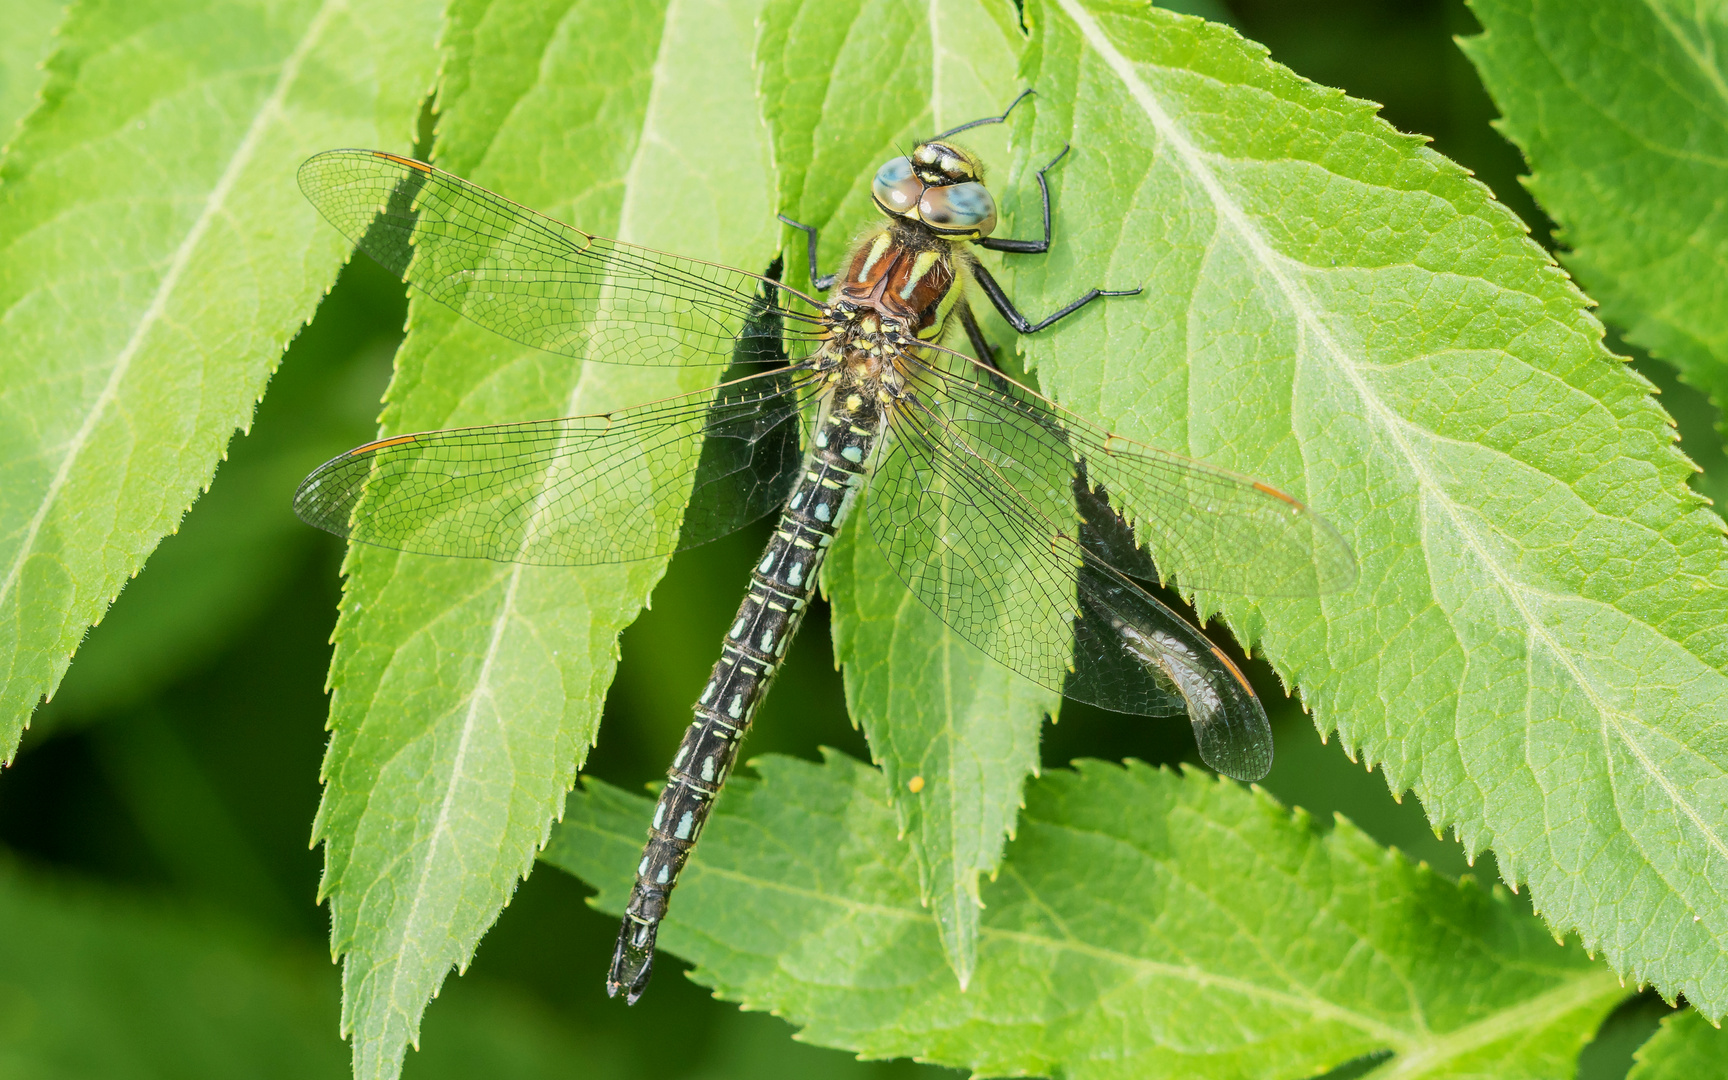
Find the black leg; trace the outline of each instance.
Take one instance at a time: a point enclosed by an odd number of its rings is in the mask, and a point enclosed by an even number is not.
[[[807,236],[807,248],[809,275],[812,286],[818,291],[826,292],[834,283],[838,273],[823,275],[819,273],[817,259],[818,231],[815,226],[804,224],[794,220],[782,213],[777,215],[780,221],[790,226],[805,232]]]
[[[968,302],[963,298],[956,304],[960,320],[980,363],[985,369],[990,380],[998,391],[1004,394],[1011,394],[1009,382],[996,360],[996,350],[987,340]]]
[[[930,141],[946,138],[954,134],[979,126],[1005,122],[1014,109],[1023,100],[1034,93],[1033,89],[1029,88],[1020,93],[1001,115],[978,119],[958,126],[931,137]]]
[[[965,300],[961,299],[956,307],[964,330],[977,358],[981,363],[995,371],[1001,370],[996,360],[995,350],[986,339],[973,311]]]
[[[1118,291],[1107,291],[1094,288],[1048,317],[1035,323],[1018,311],[997,282],[982,266],[973,265],[972,271],[980,286],[1003,317],[1020,334],[1036,333],[1078,310],[1097,298],[1136,295],[1141,292],[1140,288]]]
[[[1044,237],[1042,241],[986,238],[975,241],[980,247],[992,250],[1019,253],[1046,253],[1050,247],[1052,236],[1052,219],[1050,198],[1045,174],[1064,158],[1071,147],[1066,144],[1060,153],[1038,171],[1035,178],[1041,192]]]

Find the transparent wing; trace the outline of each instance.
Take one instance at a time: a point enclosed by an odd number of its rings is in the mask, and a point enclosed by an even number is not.
[[[1112,526],[1123,527],[1101,498],[1087,503],[1098,519],[1079,517],[1071,487],[1076,475],[1067,459],[1048,455],[1034,460],[1010,460],[923,400],[915,399],[895,409],[892,445],[872,481],[867,512],[871,532],[911,591],[960,634],[1014,670],[1069,697],[1132,714],[1190,716],[1203,758],[1222,773],[1246,780],[1259,779],[1270,768],[1272,743],[1264,713],[1239,671],[1196,629],[1090,550]],[[1009,483],[1003,468],[1014,468],[1018,486]]]
[[[693,395],[598,415],[403,435],[358,447],[322,465],[305,479],[294,497],[295,512],[306,522],[355,541],[405,551],[540,565],[577,565],[633,561],[664,555],[715,540],[778,508],[789,497],[800,463],[800,418],[822,384],[805,370],[793,366],[742,378]]]
[[[1341,591],[1355,581],[1356,563],[1348,544],[1325,519],[1273,486],[1212,465],[1114,435],[1056,407],[1040,395],[959,354],[938,349],[918,369],[927,402],[945,427],[976,453],[988,456],[1003,483],[1052,515],[1052,530],[1066,531],[1076,512],[1076,502],[1104,497],[1128,526],[1090,544],[1092,553],[1124,573],[1144,578],[1173,576],[1186,587],[1255,596],[1307,596]]]
[[[615,363],[675,366],[730,362],[742,337],[762,332],[751,320],[765,278],[739,270],[591,236],[421,162],[377,151],[334,150],[311,157],[298,172],[300,188],[322,215],[364,252],[417,289],[485,327],[522,344],[564,355]],[[802,357],[823,329],[812,315],[771,305],[794,357]]]

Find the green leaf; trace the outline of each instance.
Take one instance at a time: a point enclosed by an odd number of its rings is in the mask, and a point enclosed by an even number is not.
[[[1635,1063],[1626,1080],[1728,1080],[1728,1033],[1710,1024],[1697,1012],[1689,1010],[1665,1017],[1658,1032],[1634,1054]]]
[[[0,150],[12,139],[17,125],[36,102],[46,75],[39,67],[49,54],[54,30],[65,14],[66,4],[60,0],[11,0],[5,11],[6,34],[0,36]]]
[[[1583,298],[1465,172],[1375,119],[1371,107],[1297,78],[1227,30],[1145,6],[1031,5],[1021,79],[1040,91],[1014,119],[1012,171],[995,183],[1024,236],[1031,172],[1068,142],[1076,149],[1051,178],[1059,217],[1054,251],[997,261],[1026,312],[1042,316],[1090,286],[1148,285],[1145,295],[1097,305],[1023,346],[1046,391],[1126,434],[1268,479],[1314,504],[1349,535],[1364,570],[1356,590],[1316,601],[1205,597],[1335,728],[1476,851],[1492,844],[1511,880],[1529,881],[1539,910],[1634,975],[1716,1011],[1728,1007],[1724,746],[1706,727],[1728,701],[1728,581],[1720,526],[1683,487],[1689,471],[1646,387],[1605,351]],[[763,267],[776,246],[769,200],[824,230],[823,266],[868,214],[867,180],[886,147],[960,118],[923,74],[943,37],[927,35],[929,8],[769,6],[756,36],[753,10],[517,9],[465,4],[448,32],[438,156],[452,170],[593,229],[748,268]],[[367,551],[355,553],[341,627],[321,835],[361,1075],[391,1075],[423,1005],[451,965],[463,963],[529,860],[593,731],[618,629],[637,613],[661,565],[559,571],[473,566]],[[416,305],[384,430],[533,418],[631,403],[700,384],[695,373],[633,372],[524,352],[429,305]],[[971,709],[938,699],[942,679],[923,680],[891,635],[933,630],[874,616],[891,602],[880,567],[845,583],[838,561],[828,582],[841,606],[854,703],[892,715],[872,733],[898,773],[921,764],[934,732]],[[948,859],[949,952],[963,972],[967,885],[989,864],[1025,754],[1015,736],[993,731],[980,768],[943,809],[972,839],[934,840],[897,774],[894,798],[919,839],[908,880]],[[1005,81],[985,49],[964,66],[982,91]],[[620,874],[635,864],[641,819],[612,857]],[[1103,870],[1083,888],[1103,896],[1117,879]],[[1193,567],[1157,551],[1178,581]]]
[[[1349,749],[1384,769],[1395,793],[1413,787],[1436,826],[1452,826],[1471,852],[1492,846],[1508,882],[1528,881],[1536,910],[1629,975],[1719,1017],[1728,1007],[1728,750],[1717,721],[1728,705],[1728,565],[1721,524],[1684,485],[1691,472],[1646,384],[1606,351],[1585,299],[1525,236],[1522,224],[1461,169],[1375,118],[1372,106],[1298,78],[1226,28],[1137,6],[1058,0],[1028,7],[1035,34],[1026,69],[1038,89],[1035,127],[1018,175],[1067,141],[1076,149],[1055,178],[1059,241],[1048,257],[1016,259],[1013,294],[1034,316],[1053,309],[1087,286],[1147,286],[1144,295],[1094,306],[1022,346],[1048,392],[1127,435],[1263,478],[1318,508],[1352,542],[1362,573],[1353,590],[1314,601],[1200,596],[1265,655]],[[1187,569],[1174,552],[1153,552],[1179,582]]]
[[[0,920],[15,931],[0,937],[0,1075],[37,1080],[159,1080],[228,1080],[242,1076],[268,1080],[337,1080],[347,1075],[347,1060],[336,1031],[337,1005],[333,974],[321,957],[276,947],[223,920],[109,892],[34,879],[11,866],[0,866]],[[442,1004],[440,1034],[416,1059],[413,1075],[421,1080],[499,1075],[522,1079],[568,1077],[571,1060],[595,1061],[594,1048],[575,1045],[547,1018],[522,1001],[490,989],[472,987]],[[625,1075],[621,1069],[603,1069],[588,1075]]]
[[[946,966],[933,915],[924,909],[877,771],[835,753],[823,766],[772,756],[756,763],[763,780],[736,779],[685,874],[661,943],[699,965],[692,977],[751,1009],[770,1009],[804,1028],[801,1039],[874,1057],[911,1055],[992,1075],[1245,1077],[1314,1075],[1363,1054],[1392,1051],[1388,1074],[1403,1077],[1546,1077],[1563,1074],[1624,990],[1576,947],[1559,946],[1504,893],[1450,880],[1375,845],[1343,818],[1327,835],[1260,792],[1204,775],[1088,761],[1034,781],[998,880],[987,886],[975,977],[962,993]],[[622,910],[646,801],[589,779],[572,798],[544,858],[598,886],[597,907]]]
[[[293,169],[311,151],[335,143],[369,142],[404,147],[433,68],[436,3],[362,0],[349,4],[247,0],[164,0],[160,3],[94,2],[79,5],[58,35],[43,95],[0,166],[0,567],[0,757],[9,757],[32,710],[59,682],[80,639],[210,479],[233,430],[245,424],[281,351],[335,275],[341,248],[293,188]]]
[[[286,957],[219,919],[190,919],[163,906],[130,902],[117,895],[33,880],[9,864],[0,870],[0,916],[14,932],[0,936],[0,999],[4,999],[5,1035],[0,1041],[0,1072],[18,1077],[103,1077],[112,1080],[173,1076],[196,1080],[246,1076],[286,1080],[343,1075],[343,1047],[335,1035],[335,1004],[328,971],[315,956]]]
[[[944,952],[963,988],[975,969],[980,914],[979,875],[996,873],[1006,837],[1013,833],[1024,779],[1039,768],[1039,733],[1044,717],[1056,713],[1060,696],[1008,671],[949,629],[908,590],[872,541],[856,525],[844,531],[827,564],[836,659],[845,665],[848,710],[869,738],[872,754],[883,767],[900,832],[908,839],[917,862],[920,898],[933,910]]]
[[[1023,40],[1011,5],[991,0],[940,0],[932,5],[901,0],[822,3],[811,0],[772,0],[765,8],[757,55],[763,113],[774,140],[780,212],[823,230],[819,261],[825,273],[837,264],[860,224],[875,216],[869,185],[878,165],[937,130],[1001,112],[1022,89],[1014,69]],[[1005,160],[1006,129],[988,127],[967,132],[967,144],[988,159]],[[787,281],[802,282],[805,268],[803,233],[788,233]]]
[[[78,657],[53,699],[33,717],[31,735],[107,716],[148,699],[231,645],[235,634],[257,617],[316,551],[328,550],[329,539],[307,528],[293,515],[287,496],[311,467],[368,438],[375,427],[375,411],[396,342],[371,329],[402,301],[399,282],[370,261],[354,261],[344,271],[342,284],[319,308],[317,321],[293,341],[246,435],[235,439],[212,485],[80,646]]]
[[[836,547],[823,572],[831,602],[836,660],[845,665],[848,707],[888,777],[900,821],[919,865],[922,896],[938,914],[944,948],[962,986],[975,964],[979,873],[994,873],[1020,801],[1021,781],[1038,766],[1038,732],[1045,716],[1055,712],[1060,697],[1009,673],[954,633],[912,596],[870,539],[859,539],[855,523]],[[774,134],[784,213],[824,228],[820,262],[825,271],[838,263],[859,222],[872,214],[867,183],[879,163],[935,131],[1001,112],[1020,92],[1015,70],[1024,38],[1007,3],[950,0],[940,3],[832,4],[794,0],[769,4],[758,50],[764,111]],[[968,142],[986,156],[1006,160],[1007,129],[987,126],[968,133]],[[804,277],[804,234],[790,231],[786,255],[791,280]]]
[[[1718,0],[1601,0],[1585,5],[1515,0],[1471,0],[1485,33],[1461,41],[1504,117],[1498,126],[1522,151],[1531,169],[1526,185],[1559,227],[1555,239],[1568,249],[1562,260],[1601,305],[1602,317],[1622,330],[1628,340],[1677,365],[1686,381],[1708,393],[1720,408],[1728,404],[1728,307],[1720,287],[1728,257],[1728,224],[1719,211],[1720,194],[1728,184],[1728,5]]]
[[[594,737],[617,657],[616,634],[639,613],[665,561],[569,569],[531,568],[358,549],[352,553],[332,672],[332,738],[324,768],[326,787],[314,833],[324,841],[334,949],[344,956],[344,1030],[352,1033],[356,1077],[394,1077],[426,1005],[453,965],[462,968],[532,862]],[[749,62],[756,13],[752,5],[578,3],[551,9],[539,3],[470,1],[454,5],[446,32],[436,160],[460,175],[588,230],[746,267],[766,268],[779,241],[769,197],[774,187]],[[384,433],[592,412],[701,388],[719,373],[585,364],[514,345],[416,297],[383,420]]]

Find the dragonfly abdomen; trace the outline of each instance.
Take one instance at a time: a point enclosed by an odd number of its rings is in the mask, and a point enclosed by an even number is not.
[[[753,569],[747,593],[722,643],[722,652],[694,708],[694,716],[668,772],[668,782],[660,794],[615,951],[608,987],[612,995],[623,989],[632,1004],[645,989],[651,972],[656,929],[667,913],[670,894],[737,756],[738,748],[809,604],[823,559],[867,477],[881,440],[882,417],[876,396],[840,393],[824,416],[801,466],[801,475],[761,559]]]

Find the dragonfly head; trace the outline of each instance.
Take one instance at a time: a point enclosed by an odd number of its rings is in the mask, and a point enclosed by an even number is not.
[[[982,181],[982,168],[975,156],[960,148],[937,139],[918,145],[911,155],[891,159],[878,170],[872,185],[873,198],[884,214],[919,222],[938,235],[953,240],[977,240],[990,235],[997,222],[996,204]]]

